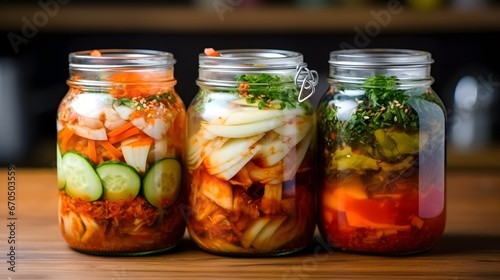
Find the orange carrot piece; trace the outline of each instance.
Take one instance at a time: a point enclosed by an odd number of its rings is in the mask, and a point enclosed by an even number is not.
[[[153,142],[154,141],[153,138],[149,137],[141,139],[140,139],[131,143],[127,144],[128,146],[135,147],[149,145],[151,145]]]
[[[114,144],[124,140],[130,137],[141,133],[142,131],[137,128],[137,127],[133,127],[113,137],[109,137],[108,139],[111,144]]]
[[[67,151],[67,145],[69,141],[74,134],[71,130],[66,127],[65,127],[60,131],[59,135],[61,140],[59,144],[62,154],[63,153]]]
[[[135,126],[130,122],[128,122],[123,125],[111,131],[107,134],[109,139],[116,136],[124,132],[129,129],[133,128]]]
[[[219,53],[212,48],[206,48],[205,47],[204,52],[207,56],[220,56],[220,53]]]
[[[108,141],[100,141],[99,144],[112,155],[116,158],[114,159],[118,159],[122,157],[122,152],[113,145]]]
[[[100,51],[98,50],[93,50],[90,52],[90,56],[98,57],[102,57],[102,55]]]
[[[90,160],[94,163],[98,162],[97,161],[97,155],[95,141],[89,139],[87,145],[87,154]]]

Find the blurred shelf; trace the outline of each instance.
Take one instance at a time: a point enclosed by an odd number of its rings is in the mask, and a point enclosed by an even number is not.
[[[49,13],[39,5],[12,5],[0,4],[0,30],[21,33],[27,21],[36,25],[37,29],[46,32],[162,32],[191,33],[227,33],[236,32],[241,33],[256,32],[274,33],[278,32],[297,33],[305,32],[309,33],[334,32],[354,33],[356,28],[373,33],[387,32],[402,33],[430,33],[445,32],[449,33],[470,32],[493,32],[500,31],[500,7],[492,7],[467,10],[440,9],[433,11],[419,11],[401,7],[401,12],[391,14],[387,7],[352,8],[334,7],[311,8],[287,7],[237,7],[218,13],[215,9],[162,5],[72,5],[70,1],[67,5],[60,5]]]

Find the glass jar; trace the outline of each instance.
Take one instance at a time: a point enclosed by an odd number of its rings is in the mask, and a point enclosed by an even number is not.
[[[107,49],[106,50],[80,51],[69,54],[69,78],[67,82],[69,89],[59,105],[57,115],[57,168],[59,192],[58,218],[62,235],[72,249],[92,254],[139,255],[162,252],[174,247],[182,238],[185,231],[185,224],[180,207],[184,202],[182,159],[184,153],[186,110],[174,87],[176,83],[173,72],[175,60],[172,54],[154,50],[137,50]]]
[[[302,54],[290,51],[258,49],[241,49],[216,51],[199,55],[199,76],[197,80],[199,90],[187,110],[188,126],[186,163],[188,172],[188,203],[190,210],[187,226],[190,236],[199,247],[208,252],[225,255],[277,256],[299,251],[309,244],[315,229],[314,151],[315,141],[315,116],[313,107],[307,98],[314,93],[314,87],[317,83],[317,73],[306,68]]]
[[[396,49],[333,50],[330,54],[329,90],[321,97],[317,107],[320,180],[318,195],[319,218],[318,227],[323,237],[334,246],[345,251],[376,254],[408,254],[428,250],[438,242],[445,228],[445,127],[446,117],[443,103],[431,87],[434,80],[430,75],[431,54],[423,51]]]

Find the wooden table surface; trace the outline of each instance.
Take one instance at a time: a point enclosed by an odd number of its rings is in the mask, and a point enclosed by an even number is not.
[[[102,257],[83,254],[69,249],[60,234],[57,222],[57,199],[56,174],[54,169],[26,169],[18,168],[10,179],[7,169],[0,169],[0,279],[225,279],[421,279],[447,279],[451,280],[472,279],[500,279],[500,171],[485,172],[449,171],[447,177],[448,218],[445,233],[438,245],[431,250],[421,254],[402,257],[384,257],[350,254],[336,251],[316,250],[322,246],[316,240],[303,252],[291,256],[268,258],[235,258],[212,255],[198,249],[187,236],[176,249],[162,255],[134,257]],[[9,182],[15,182],[15,197],[11,197],[15,203],[14,216],[9,215],[8,192]],[[11,240],[15,240],[15,251],[10,248]],[[15,266],[15,272],[8,269]],[[13,216],[17,220],[8,220]],[[15,226],[11,232],[12,222]]]

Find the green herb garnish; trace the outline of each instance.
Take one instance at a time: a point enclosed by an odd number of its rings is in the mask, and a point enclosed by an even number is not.
[[[428,100],[434,103],[438,103],[432,95],[426,94],[425,88],[407,89],[398,88],[398,78],[393,76],[375,75],[367,78],[363,84],[357,87],[342,87],[337,90],[341,92],[352,89],[362,89],[365,93],[357,98],[350,96],[338,96],[339,100],[354,100],[357,104],[349,118],[340,120],[337,116],[337,108],[327,102],[320,103],[319,111],[320,127],[325,133],[325,141],[327,146],[332,147],[336,145],[341,145],[358,146],[355,144],[372,145],[376,141],[374,134],[376,130],[394,127],[402,129],[409,133],[417,132],[419,128],[419,114],[415,110],[423,100]]]
[[[118,98],[115,102],[116,106],[125,106],[130,108],[134,108],[138,106],[138,102],[144,103],[149,102],[155,100],[159,102],[167,101],[167,104],[172,105],[174,105],[177,101],[176,97],[174,93],[169,91],[170,92],[165,92],[160,94],[148,96],[149,97],[139,99],[136,97],[132,98],[126,97],[122,98]]]
[[[115,105],[120,106],[125,106],[131,108],[135,107],[134,106],[134,102],[129,98],[127,97],[125,98],[120,98],[115,101]]]
[[[258,109],[273,108],[277,105],[272,101],[279,101],[278,105],[280,110],[287,109],[291,109],[295,108],[299,105],[305,109],[307,114],[312,114],[312,108],[303,102],[301,103],[297,101],[299,90],[293,82],[293,77],[265,74],[244,74],[236,76],[236,81],[240,82],[239,93],[244,97],[249,104],[253,104],[258,103]]]

